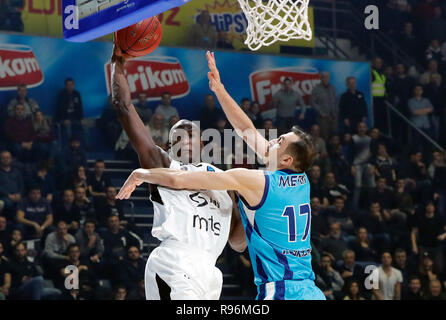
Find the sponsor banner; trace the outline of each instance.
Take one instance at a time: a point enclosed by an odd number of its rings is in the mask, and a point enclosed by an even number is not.
[[[37,100],[46,114],[53,114],[56,108],[58,91],[64,87],[64,80],[71,76],[75,81],[76,89],[81,92],[85,115],[89,117],[98,117],[107,105],[107,97],[110,92],[110,66],[109,61],[112,49],[112,42],[97,42],[77,43],[67,42],[62,39],[0,34],[0,43],[5,44],[0,47],[0,106],[7,104],[9,100],[15,96],[15,86],[22,81],[30,85],[29,95]],[[328,71],[331,75],[331,82],[335,87],[338,97],[346,90],[346,78],[352,76],[357,78],[358,90],[363,92],[371,110],[370,75],[370,64],[366,63],[314,59],[222,51],[215,53],[222,81],[226,89],[237,102],[246,97],[252,100],[258,100],[262,106],[262,110],[268,110],[272,97],[281,87],[281,81],[288,76],[294,80],[294,89],[300,92],[308,103],[313,87],[320,82],[319,75],[320,71]],[[132,98],[136,99],[139,92],[147,93],[150,107],[154,108],[158,105],[162,92],[169,91],[173,96],[172,103],[183,117],[191,119],[198,119],[201,108],[203,108],[205,95],[210,93],[207,75],[208,68],[204,50],[200,50],[159,46],[151,55],[127,62],[125,72],[130,87]]]
[[[147,56],[147,57],[135,59],[127,62],[125,66],[125,73],[129,82],[129,86],[131,91],[131,99],[138,99],[138,93],[142,92],[146,93],[149,101],[158,100],[163,92],[170,92],[173,99],[180,98],[188,95],[190,88],[186,75],[178,59],[173,57],[167,57]],[[108,62],[105,66],[105,70],[107,91],[110,95],[111,81],[111,64]]]
[[[197,20],[200,11],[204,9],[209,10],[212,25],[219,31],[225,31],[234,48],[240,50],[247,50],[247,46],[243,43],[245,36],[247,25],[247,21],[236,0],[193,0],[181,6],[173,8],[158,15],[158,18],[162,24],[163,34],[161,45],[174,46],[188,46],[190,42],[190,29]],[[31,34],[57,36],[61,37],[63,33],[63,12],[62,1],[50,0],[26,0],[22,13],[22,18],[24,25],[24,33]],[[282,42],[276,43],[268,47],[261,48],[258,52],[269,53],[279,53],[281,45],[304,47],[314,47],[314,39],[310,41],[300,40],[291,40],[287,42]],[[313,10],[310,6],[308,16],[312,29],[314,30]],[[112,34],[101,38],[105,40],[112,40]]]
[[[30,47],[22,45],[6,44],[0,44],[0,90],[15,90],[17,86],[22,83],[26,84],[30,88],[40,85],[44,79],[43,73],[39,65],[39,63]]]

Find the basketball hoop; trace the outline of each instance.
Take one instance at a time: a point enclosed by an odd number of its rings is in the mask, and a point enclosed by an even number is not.
[[[238,0],[239,3],[248,21],[248,26],[246,31],[247,37],[244,43],[254,52],[263,46],[268,46],[277,41],[287,41],[291,39],[299,39],[312,40],[312,32],[308,17],[308,10],[309,0]]]

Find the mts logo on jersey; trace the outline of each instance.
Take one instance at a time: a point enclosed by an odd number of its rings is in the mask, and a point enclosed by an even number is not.
[[[212,215],[208,218],[204,218],[197,214],[193,215],[193,228],[197,228],[201,230],[210,231],[214,233],[214,235],[218,236],[220,235],[221,223],[214,221],[214,217]],[[191,194],[190,193],[189,197],[195,204],[197,207],[214,206],[220,209],[220,203],[217,201],[209,197],[206,200],[206,197],[198,192],[195,193]]]

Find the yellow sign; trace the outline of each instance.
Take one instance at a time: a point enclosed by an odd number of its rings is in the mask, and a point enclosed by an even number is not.
[[[172,46],[189,46],[189,31],[196,20],[201,10],[208,10],[211,17],[211,23],[218,31],[222,30],[226,32],[228,41],[231,42],[235,49],[242,50],[247,49],[243,42],[246,36],[247,21],[240,8],[237,0],[206,0],[202,1],[194,0],[180,7],[174,8],[158,15],[163,27],[163,37],[161,45]],[[35,34],[62,37],[62,5],[60,0],[26,0],[24,8],[22,12],[22,18],[24,25],[24,32],[27,34]],[[258,52],[271,53],[279,53],[281,45],[304,47],[314,47],[314,37],[311,41],[301,40],[291,40],[287,42],[278,42],[268,47],[261,48]],[[313,8],[309,7],[309,18],[311,27],[314,31]],[[113,39],[111,35],[102,38],[102,40],[108,40]]]

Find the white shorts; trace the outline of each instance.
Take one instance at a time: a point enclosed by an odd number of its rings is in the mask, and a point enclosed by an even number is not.
[[[221,271],[215,265],[216,259],[210,256],[207,252],[195,250],[186,245],[174,240],[169,239],[162,242],[160,246],[154,249],[148,258],[145,270],[145,287],[147,300],[160,300],[160,289],[157,282],[157,276],[170,288],[170,300],[218,300],[221,294],[223,278]]]

